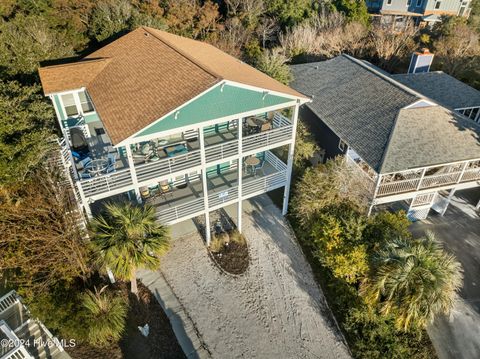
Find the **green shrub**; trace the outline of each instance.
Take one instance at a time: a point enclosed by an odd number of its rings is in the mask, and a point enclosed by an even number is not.
[[[391,358],[402,358],[431,359],[437,357],[426,332],[422,331],[406,332],[398,331],[395,327],[395,318],[391,316],[384,317],[364,307],[358,307],[350,310],[343,326],[347,336],[350,348],[354,357],[358,359]]]
[[[229,235],[231,241],[240,244],[246,244],[246,240],[243,234],[242,234],[237,230],[233,230]]]
[[[312,221],[310,242],[314,249],[314,254],[321,262],[325,266],[331,270],[335,277],[344,279],[347,283],[356,283],[368,272],[368,261],[367,246],[363,243],[362,232],[366,225],[366,218],[362,215],[351,206],[344,204],[337,206],[331,206],[326,208]]]
[[[212,253],[217,253],[221,252],[225,245],[228,241],[228,234],[224,233],[218,235],[214,234],[211,239],[209,247]]]
[[[105,292],[106,286],[100,290],[88,291],[82,295],[83,315],[85,319],[85,324],[88,329],[86,337],[89,343],[95,346],[104,346],[113,341],[118,341],[121,337],[125,329],[126,319],[128,308],[128,304],[122,296],[109,292]]]

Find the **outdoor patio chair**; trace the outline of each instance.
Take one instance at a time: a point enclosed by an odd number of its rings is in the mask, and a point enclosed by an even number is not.
[[[115,165],[113,164],[109,164],[111,165],[108,165],[105,171],[107,173],[111,173],[116,171]]]
[[[88,179],[92,178],[91,174],[87,172],[84,172],[80,173],[80,178],[83,179]]]
[[[260,164],[256,166],[255,166],[254,170],[254,174],[255,176],[257,175],[257,171],[260,170],[262,171],[263,175],[265,175],[263,168],[265,163],[265,160],[261,160]]]
[[[116,154],[114,153],[108,153],[108,157],[107,155],[109,166],[111,166],[115,167],[116,161]]]
[[[272,126],[270,122],[265,122],[265,123],[261,125],[260,132],[263,132],[268,131],[272,129]]]
[[[82,169],[86,167],[92,160],[91,158],[87,156],[83,160],[79,161],[78,165],[79,169]]]

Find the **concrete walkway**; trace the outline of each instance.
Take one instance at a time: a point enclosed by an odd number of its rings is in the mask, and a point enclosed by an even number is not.
[[[462,265],[464,272],[464,284],[456,304],[449,316],[441,316],[436,319],[433,325],[429,327],[428,331],[440,359],[480,359],[480,218],[474,207],[480,196],[479,188],[457,192],[444,216],[432,215],[425,221],[413,223],[412,228],[414,235],[421,236],[428,230],[434,232],[437,239],[441,241],[446,249],[455,255]]]
[[[253,200],[244,202],[244,233],[249,244],[251,262],[246,274],[236,278],[223,274],[214,266],[198,233],[194,233],[175,240],[171,249],[162,260],[161,271],[168,284],[157,284],[163,281],[160,273],[150,273],[142,279],[147,286],[157,291],[156,295],[166,307],[176,334],[185,337],[178,339],[183,348],[197,349],[199,357],[227,358],[351,358],[348,349],[327,305],[323,294],[315,283],[311,270],[281,214],[266,195]],[[184,328],[183,332],[175,327],[182,324]]]

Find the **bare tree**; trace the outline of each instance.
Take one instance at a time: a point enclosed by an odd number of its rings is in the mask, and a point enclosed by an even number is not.
[[[83,234],[77,224],[78,219],[68,193],[57,186],[59,179],[45,171],[37,172],[30,182],[14,188],[4,189],[0,195],[0,253],[0,268],[8,280],[25,289],[33,289],[38,292],[46,289],[51,285],[61,280],[71,281],[76,278],[86,279],[90,275],[89,258],[89,250],[82,238]]]
[[[380,67],[386,70],[391,70],[397,66],[400,59],[410,54],[417,46],[414,38],[419,31],[413,27],[408,27],[403,31],[401,32],[377,26],[370,32],[369,39],[371,52],[371,56],[378,59]]]
[[[480,51],[479,34],[471,29],[466,24],[459,24],[453,28],[450,34],[441,36],[434,44],[436,50],[436,54],[441,60],[443,70],[453,76],[459,75],[460,72],[465,70],[473,64],[478,62],[478,58],[480,55]]]

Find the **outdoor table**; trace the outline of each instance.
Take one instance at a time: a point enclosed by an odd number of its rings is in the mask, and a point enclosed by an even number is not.
[[[105,171],[108,166],[108,159],[95,159],[90,162],[85,168],[85,169],[90,175],[95,176],[104,171]]]
[[[253,157],[248,157],[245,161],[245,163],[248,167],[246,168],[251,167],[252,171],[252,173],[255,173],[255,166],[259,165],[260,163],[260,159],[256,157],[252,156]],[[247,171],[248,174],[248,170]]]

